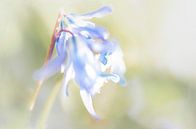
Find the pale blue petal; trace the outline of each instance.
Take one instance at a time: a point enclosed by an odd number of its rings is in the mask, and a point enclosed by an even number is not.
[[[116,48],[116,44],[112,42],[106,41],[104,41],[103,46],[103,48],[101,52],[100,53],[99,61],[103,64],[106,65],[108,61],[108,58],[107,60],[108,57],[106,57],[112,54],[112,53]]]
[[[100,73],[100,76],[106,79],[107,80],[111,80],[116,83],[118,83],[122,86],[125,86],[126,84],[126,80],[124,76],[123,75],[119,75],[114,73]]]
[[[66,50],[65,44],[67,44],[64,41],[65,36],[62,33],[62,37],[61,35],[60,37],[56,42],[56,48],[58,55],[57,57],[49,61],[44,67],[39,70],[40,71],[35,72],[34,77],[37,80],[43,80],[48,78],[52,76],[58,72],[60,71],[61,67],[65,60],[67,55]]]
[[[72,38],[73,44],[72,43],[73,47],[72,56],[73,62],[73,66],[75,73],[75,79],[78,84],[79,85],[81,89],[85,89],[86,91],[90,92],[91,86],[93,85],[94,81],[91,79],[90,78],[87,74],[85,70],[85,65],[88,61],[87,62],[86,58],[84,58],[80,57],[79,52],[78,54],[78,49],[79,49],[76,43],[76,41],[75,37]]]
[[[100,76],[108,80],[112,80],[113,82],[118,83],[120,82],[120,76],[116,74],[112,73],[101,73]]]
[[[121,50],[118,45],[115,50],[108,56],[108,65],[112,67],[112,71],[117,74],[119,75],[123,75],[125,73],[126,69],[125,64],[123,60],[123,55]]]
[[[126,86],[126,80],[124,76],[122,75],[120,75],[120,79],[119,84],[122,86]]]
[[[67,69],[65,71],[63,85],[64,89],[62,90],[65,91],[66,96],[68,96],[68,84],[70,80],[74,78],[75,74],[74,76],[74,72],[72,64],[70,65],[69,65]]]
[[[104,53],[108,52],[106,53],[111,53],[115,48],[116,47],[115,43],[105,40],[101,40],[100,42],[96,42],[96,40],[88,38],[82,35],[79,35],[81,39],[85,44],[86,42],[86,44],[91,51],[98,53]]]
[[[80,90],[80,94],[83,102],[88,112],[96,119],[100,119],[98,115],[96,113],[93,106],[92,99],[91,95],[85,90]]]
[[[54,59],[50,61],[49,62],[49,63],[39,70],[40,71],[35,72],[34,76],[35,80],[43,80],[48,78],[52,76],[58,72],[60,71],[61,66],[65,60],[66,56],[66,54],[60,56],[58,56]]]
[[[60,27],[61,29],[65,29],[65,23],[63,18],[60,23]]]
[[[102,7],[95,11],[81,15],[80,15],[82,19],[89,19],[97,17],[101,17],[108,14],[112,12],[112,11],[111,7],[107,6],[103,6],[105,7]]]
[[[68,24],[72,26],[73,27],[83,27],[88,26],[93,27],[96,25],[92,22],[81,19],[79,16],[73,14],[69,14],[65,16],[67,17],[66,18],[68,22]]]
[[[83,59],[84,61],[81,61],[81,59],[78,59],[73,61],[73,65],[75,72],[75,79],[78,84],[80,87],[80,88],[85,90],[89,92],[90,92],[90,90],[94,82],[95,81],[91,79],[87,74],[84,68],[85,68],[85,64],[84,64],[85,60]]]
[[[106,55],[107,57],[107,52],[104,52],[100,54],[100,56],[99,61],[103,63],[102,64],[106,65],[107,64],[107,60]]]
[[[60,55],[64,53],[65,53],[66,49],[66,45],[65,38],[66,35],[65,32],[63,32],[59,35],[61,36],[56,40],[56,45],[55,43],[56,47],[56,48],[58,55]]]
[[[68,21],[69,24],[75,24],[74,16],[73,15],[75,14],[69,14],[65,16]]]
[[[88,38],[95,38],[103,40],[107,39],[109,34],[108,33],[104,28],[98,26],[92,27],[87,26],[85,27],[78,27],[77,30],[82,33],[83,32],[87,31],[85,32],[87,32],[85,36],[88,35]]]

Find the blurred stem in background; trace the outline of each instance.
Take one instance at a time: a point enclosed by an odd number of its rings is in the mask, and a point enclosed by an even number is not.
[[[38,122],[38,124],[37,129],[45,129],[47,124],[46,124],[52,107],[56,98],[56,97],[58,94],[60,90],[62,85],[61,86],[61,81],[59,81],[59,83],[58,81],[54,87],[53,87],[51,92],[46,102],[45,103],[44,107],[41,114],[40,115]]]

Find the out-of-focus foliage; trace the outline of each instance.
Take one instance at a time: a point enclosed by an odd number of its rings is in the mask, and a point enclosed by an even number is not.
[[[101,0],[4,0],[0,0],[0,10],[0,77],[0,129],[20,129],[35,128],[40,121],[44,106],[53,89],[56,84],[62,77],[60,74],[45,82],[38,97],[35,109],[31,112],[28,111],[29,102],[35,88],[36,83],[32,77],[33,72],[41,66],[44,60],[49,45],[52,32],[58,12],[62,8],[67,12],[76,12],[81,13],[96,9],[103,5],[110,5],[113,9],[113,13],[103,19],[94,21],[105,26],[118,41],[123,50],[127,69],[126,75],[127,81],[126,87],[120,87],[113,83],[109,83],[102,89],[101,94],[94,97],[94,104],[98,113],[104,117],[102,121],[94,121],[87,112],[83,105],[79,96],[79,88],[75,86],[74,81],[70,86],[70,96],[63,99],[60,91],[54,102],[46,121],[46,129],[62,129],[66,128],[77,129],[120,129],[158,129],[196,129],[196,80],[196,47],[195,43],[196,25],[196,19],[195,10],[196,2],[192,0]]]

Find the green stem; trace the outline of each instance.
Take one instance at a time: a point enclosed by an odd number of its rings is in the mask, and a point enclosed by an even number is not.
[[[58,93],[61,88],[61,85],[59,81],[54,87],[52,90],[51,95],[50,93],[49,97],[46,102],[44,106],[44,108],[40,116],[40,121],[39,119],[38,128],[36,129],[45,129],[45,127],[47,120],[48,117],[51,109]]]

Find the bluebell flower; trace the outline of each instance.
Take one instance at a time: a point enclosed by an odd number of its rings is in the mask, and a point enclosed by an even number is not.
[[[98,18],[110,13],[112,11],[110,7],[105,6],[93,12],[88,13],[79,15],[71,13],[66,15],[62,12],[58,19],[58,20],[52,40],[47,61],[43,67],[35,73],[35,79],[41,81],[46,79],[54,75],[59,72],[63,73],[64,77],[63,86],[67,95],[68,95],[68,85],[69,81],[73,79],[78,85],[80,89],[80,94],[83,102],[87,110],[93,117],[98,118],[97,114],[94,110],[92,102],[92,98],[96,93],[100,93],[100,89],[102,85],[110,80],[116,83],[124,84],[124,79],[123,75],[125,71],[125,66],[123,60],[123,55],[121,49],[115,41],[109,39],[109,33],[102,27],[96,25],[89,20],[93,18]],[[57,55],[52,57],[54,46],[56,50]]]

